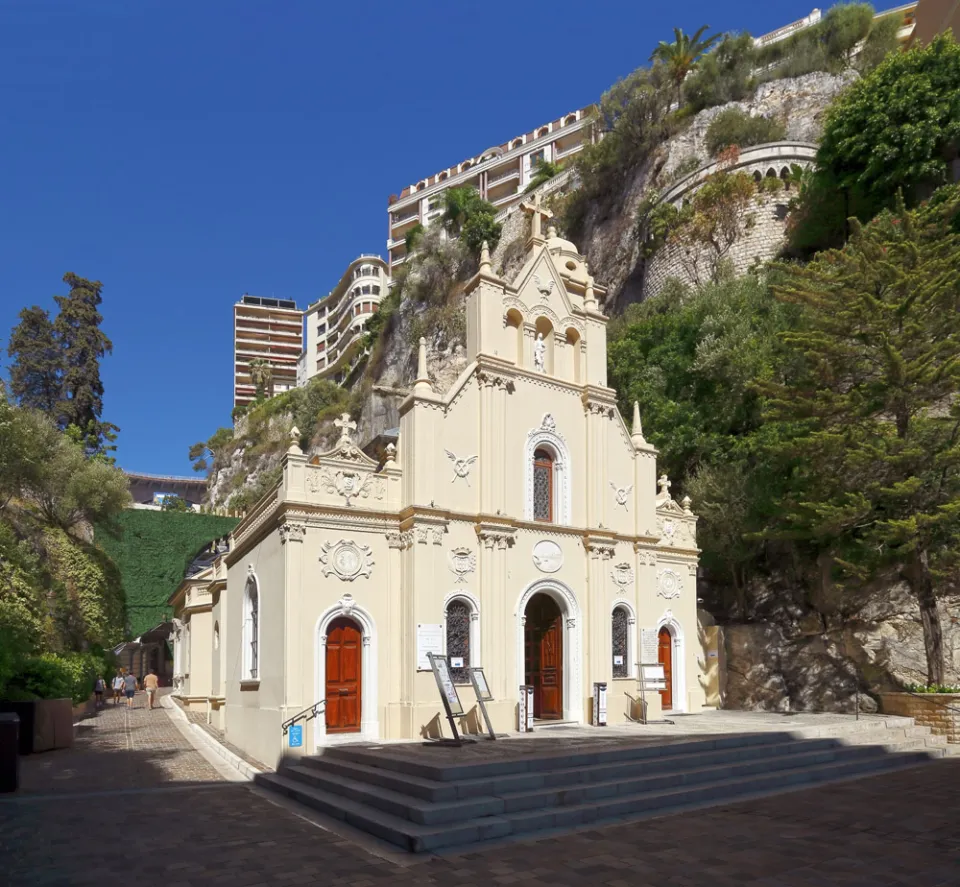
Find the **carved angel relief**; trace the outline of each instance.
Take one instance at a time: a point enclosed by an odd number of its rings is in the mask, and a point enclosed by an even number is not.
[[[633,489],[633,484],[625,487],[618,487],[611,480],[610,485],[613,491],[616,505],[622,506],[625,510],[629,511],[628,502]]]
[[[534,273],[533,278],[534,282],[539,293],[545,297],[548,297],[553,291],[556,282],[552,279],[546,282],[542,282],[540,276]]]
[[[367,545],[359,545],[349,540],[342,540],[337,543],[327,542],[323,544],[319,562],[324,565],[321,570],[325,578],[332,573],[344,581],[352,581],[361,576],[367,577],[371,575],[374,564],[371,548]]]
[[[463,478],[469,487],[469,475],[472,464],[477,460],[478,456],[476,455],[469,456],[463,459],[458,458],[452,451],[444,449],[446,454],[453,464],[454,474],[450,481],[453,483],[459,478]]]

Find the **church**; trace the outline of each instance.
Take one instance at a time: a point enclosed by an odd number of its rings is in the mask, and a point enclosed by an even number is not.
[[[628,429],[607,383],[605,294],[574,245],[558,236],[538,202],[525,205],[532,218],[525,263],[512,283],[495,276],[485,247],[476,274],[466,286],[467,366],[448,391],[436,391],[429,378],[426,345],[420,339],[417,380],[400,408],[400,437],[379,463],[360,450],[347,415],[339,421],[340,439],[331,451],[308,458],[292,433],[281,482],[248,513],[215,563],[183,582],[171,598],[175,611],[175,685],[185,705],[204,709],[229,743],[273,767],[283,754],[312,753],[328,743],[430,738],[450,732],[428,654],[444,655],[464,708],[458,730],[482,732],[469,670],[481,666],[492,698],[485,706],[496,731],[517,731],[522,687],[532,687],[534,729],[562,722],[590,724],[595,682],[607,683],[607,723],[637,718],[638,662],[662,662],[666,688],[648,695],[648,716],[700,710],[705,703],[703,654],[698,633],[696,519],[687,500],[674,502],[667,477],[657,478],[656,449],[645,440],[637,406]],[[284,725],[300,714],[302,746],[291,742]]]

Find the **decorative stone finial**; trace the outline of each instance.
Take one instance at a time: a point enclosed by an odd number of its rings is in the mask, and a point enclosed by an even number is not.
[[[385,450],[385,462],[389,463],[395,461],[396,451],[396,446],[391,442],[386,445]]]
[[[481,273],[491,273],[492,268],[489,250],[488,242],[484,241],[481,248],[479,269]]]
[[[421,393],[433,391],[430,381],[427,369],[426,346],[426,341],[425,337],[420,337],[418,351],[418,367],[417,378],[415,382],[414,390]]]
[[[547,239],[553,239],[557,237],[557,230],[556,226],[552,224],[548,226],[547,235]]]
[[[288,448],[287,453],[291,455],[303,455],[303,453],[299,443],[301,433],[297,427],[294,425],[289,434],[290,444]]]
[[[667,475],[663,474],[658,480],[658,489],[659,495],[663,498],[670,498],[669,490],[672,485]]]
[[[633,407],[632,434],[635,437],[643,438],[640,410],[638,401],[635,401]]]
[[[584,308],[588,310],[596,310],[597,304],[594,288],[594,281],[593,277],[588,275],[586,282],[584,301]]]
[[[684,496],[681,502],[681,505],[685,514],[692,515],[692,508],[691,510],[692,501],[689,496]]]

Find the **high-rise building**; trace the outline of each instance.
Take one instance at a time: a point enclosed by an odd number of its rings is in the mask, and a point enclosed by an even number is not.
[[[378,255],[362,255],[350,263],[335,288],[327,295],[308,307],[305,312],[306,322],[305,346],[297,367],[297,384],[302,385],[317,374],[338,382],[342,381],[353,366],[367,321],[378,309],[380,301],[386,294],[389,281],[387,263]]]
[[[260,359],[270,367],[272,393],[277,394],[297,386],[297,361],[303,349],[303,313],[292,300],[258,297],[245,294],[234,306],[234,406],[244,405],[256,398],[256,383],[251,374],[251,363]]]
[[[539,162],[568,163],[591,138],[592,128],[590,122],[594,106],[573,112],[465,160],[455,166],[440,171],[404,188],[399,197],[391,196],[388,207],[388,245],[389,265],[391,270],[401,264],[406,256],[406,235],[418,223],[426,227],[442,214],[442,193],[450,187],[472,186],[497,209],[502,211],[520,200],[525,189],[534,175]]]

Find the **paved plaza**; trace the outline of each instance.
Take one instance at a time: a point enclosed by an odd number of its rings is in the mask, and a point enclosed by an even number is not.
[[[1,884],[196,885],[314,884],[371,887],[378,885],[602,885],[628,887],[680,885],[720,887],[909,886],[960,885],[960,760],[955,758],[899,772],[713,808],[698,813],[599,828],[433,857],[406,856],[369,838],[334,832],[246,784],[226,781],[188,741],[165,710],[145,711],[142,693],[133,712],[109,707],[79,732],[75,748],[23,758],[23,790],[17,798],[0,800],[0,880]]]

